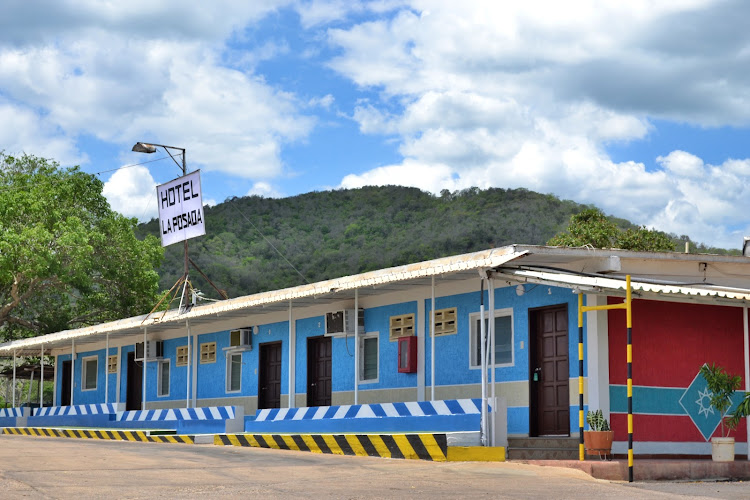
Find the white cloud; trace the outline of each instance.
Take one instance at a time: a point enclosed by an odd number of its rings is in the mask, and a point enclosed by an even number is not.
[[[280,192],[275,189],[272,185],[266,182],[256,182],[247,193],[246,197],[255,195],[268,198],[279,198],[283,196]]]
[[[304,106],[292,95],[272,88],[250,68],[243,71],[225,67],[225,41],[235,32],[289,2],[237,4],[230,2],[208,4],[146,3],[142,5],[107,5],[91,2],[75,6],[76,15],[71,17],[72,3],[62,1],[36,16],[30,8],[14,5],[0,8],[0,94],[13,106],[24,110],[32,119],[15,121],[16,141],[25,149],[42,141],[23,138],[38,136],[38,122],[59,145],[51,149],[63,163],[75,157],[78,138],[89,135],[101,141],[129,145],[136,140],[147,140],[186,148],[191,166],[247,178],[273,178],[284,169],[279,155],[284,144],[306,138],[315,121],[301,111]],[[236,61],[240,66],[272,56],[284,47],[264,44],[245,54],[246,61]],[[20,30],[12,24],[21,20],[28,23]],[[64,18],[72,24],[63,26]]]
[[[416,0],[395,15],[328,30],[328,42],[340,52],[329,61],[330,67],[362,88],[377,91],[381,98],[359,103],[352,114],[362,133],[397,136],[404,161],[344,177],[341,187],[371,184],[405,184],[436,192],[474,186],[523,187],[602,207],[607,212],[713,244],[737,247],[750,206],[745,186],[750,184],[750,162],[730,159],[720,165],[706,165],[702,159],[683,151],[666,152],[648,164],[613,161],[606,152],[608,144],[646,139],[653,130],[652,119],[677,120],[700,126],[723,124],[750,125],[750,102],[746,90],[750,77],[750,35],[738,19],[750,12],[747,3],[692,0],[677,2],[533,2],[527,3],[470,1],[457,3]]]
[[[128,217],[134,217],[142,221],[146,221],[158,216],[158,212],[156,192],[156,184],[148,169],[143,166],[136,166],[119,169],[104,183],[103,194],[109,202],[112,209],[117,211]]]

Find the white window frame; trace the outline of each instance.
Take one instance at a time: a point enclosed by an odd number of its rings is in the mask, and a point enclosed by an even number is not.
[[[99,356],[91,356],[83,357],[81,361],[81,391],[93,391],[97,390],[98,386],[98,366]],[[88,368],[87,369],[88,363],[92,360],[96,362],[95,379],[93,387],[88,387],[86,381],[87,380]]]
[[[481,331],[477,332],[475,326],[480,317],[480,312],[476,312],[469,315],[469,369],[481,369],[481,359],[479,364],[474,364],[474,358],[473,356],[476,351]],[[515,366],[515,329],[513,308],[494,309],[494,318],[503,317],[510,317],[511,331],[511,363],[495,363],[494,368]],[[489,311],[485,311],[485,319],[489,319]],[[488,366],[492,369],[491,360]],[[486,333],[489,335],[489,331]]]
[[[163,359],[158,362],[157,379],[157,397],[168,397],[170,393],[171,381],[171,368],[169,359]],[[166,365],[169,373],[167,375],[167,389],[166,393],[162,392],[163,382],[163,366]]]
[[[359,384],[364,384],[379,383],[380,366],[380,349],[379,332],[370,332],[359,336],[358,354],[360,358],[359,366],[358,381]],[[375,346],[376,344],[376,358],[377,376],[373,379],[364,379],[365,361],[364,351],[365,343],[365,339],[371,339],[376,338]]]
[[[226,393],[240,393],[242,390],[242,364],[243,366],[242,353],[240,352],[227,352],[226,357]],[[232,360],[235,356],[239,357],[240,364],[239,383],[239,388],[235,390],[231,390],[232,376]]]

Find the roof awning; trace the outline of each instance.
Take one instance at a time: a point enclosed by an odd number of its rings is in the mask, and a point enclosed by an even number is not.
[[[624,295],[626,290],[626,283],[624,278],[616,278],[592,276],[570,273],[541,271],[528,269],[500,268],[494,275],[510,278],[514,281],[545,284],[570,288],[576,291],[587,293],[604,293],[612,295]],[[694,284],[688,285],[680,285],[655,283],[631,279],[631,286],[637,296],[652,298],[666,298],[671,297],[685,299],[704,300],[711,303],[729,302],[733,305],[739,306],[750,302],[750,290]]]
[[[359,297],[385,294],[401,290],[406,286],[429,286],[433,277],[439,277],[441,282],[479,277],[478,271],[494,269],[526,254],[526,250],[518,250],[514,245],[395,267],[284,289],[265,292],[193,307],[186,311],[173,310],[146,315],[35,337],[0,344],[0,356],[25,355],[38,355],[43,346],[45,350],[70,346],[75,339],[77,349],[82,344],[102,341],[107,334],[112,338],[143,334],[143,329],[147,327],[149,334],[184,328],[186,321],[190,321],[191,326],[214,322],[218,319],[243,318],[251,322],[252,315],[288,309],[290,302],[297,308],[337,302],[353,299],[355,289],[359,290]]]

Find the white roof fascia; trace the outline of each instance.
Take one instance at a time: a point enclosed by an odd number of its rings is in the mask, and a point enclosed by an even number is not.
[[[626,291],[626,279],[620,279],[538,271],[503,269],[497,273],[517,279],[563,286],[571,288],[579,288],[583,291],[602,292],[609,290]],[[724,298],[740,301],[750,301],[750,290],[726,289],[703,287],[646,283],[631,279],[631,286],[634,291],[641,291],[650,293],[675,295]]]
[[[180,323],[190,319],[203,317],[260,306],[287,302],[295,299],[315,297],[360,288],[470,270],[493,269],[527,253],[526,251],[517,251],[513,245],[476,252],[368,272],[290,288],[259,293],[195,307],[186,312],[174,310],[152,313],[148,318],[144,315],[91,326],[8,342],[0,345],[0,356],[11,356],[14,350],[30,350],[51,342],[55,343],[132,329],[148,327],[155,324]]]

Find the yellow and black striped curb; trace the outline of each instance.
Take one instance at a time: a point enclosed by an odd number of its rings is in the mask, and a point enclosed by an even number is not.
[[[147,432],[141,431],[101,430],[65,429],[24,427],[7,427],[2,430],[3,434],[32,436],[45,437],[60,437],[73,438],[128,441],[139,442],[181,443],[188,444],[194,444],[194,436],[182,435],[151,435]]]
[[[330,454],[438,461],[447,461],[447,440],[445,434],[293,434],[289,435],[269,434],[219,434],[214,437],[214,444],[281,449]]]

